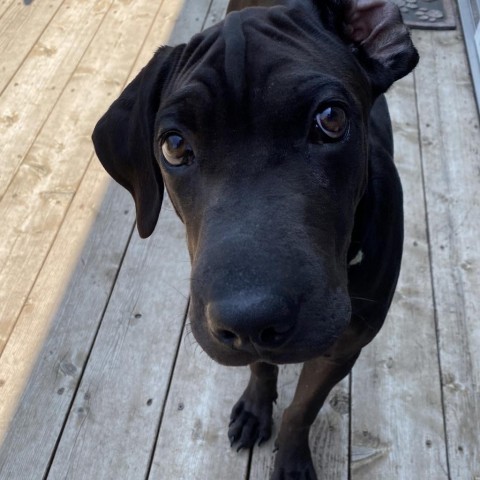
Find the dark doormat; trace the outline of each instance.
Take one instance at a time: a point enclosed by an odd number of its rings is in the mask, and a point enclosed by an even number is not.
[[[392,0],[399,6],[406,24],[412,28],[431,29],[456,29],[454,10],[451,0]]]

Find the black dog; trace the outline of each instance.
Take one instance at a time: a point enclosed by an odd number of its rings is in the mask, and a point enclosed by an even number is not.
[[[395,5],[378,0],[231,1],[226,20],[192,38],[188,44],[161,48],[98,123],[93,136],[97,155],[111,176],[131,192],[135,200],[139,233],[144,238],[151,234],[157,222],[165,184],[177,213],[185,224],[192,267],[190,317],[194,337],[211,357],[225,365],[250,365],[251,377],[245,392],[233,409],[228,437],[241,448],[265,441],[271,434],[272,404],[276,398],[277,363],[305,362],[293,402],[285,412],[278,437],[278,451],[273,479],[316,479],[308,443],[309,429],[331,388],[350,371],[362,349],[377,334],[387,314],[399,273],[403,238],[402,191],[394,164],[391,126],[383,91],[414,68],[419,58]]]

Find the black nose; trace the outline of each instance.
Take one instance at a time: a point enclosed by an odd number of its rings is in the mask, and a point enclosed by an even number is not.
[[[283,297],[270,294],[251,294],[239,294],[232,298],[210,302],[207,306],[207,316],[210,329],[214,336],[221,342],[238,349],[244,349],[250,344],[263,348],[278,348],[285,343],[292,335],[295,324],[295,308]]]

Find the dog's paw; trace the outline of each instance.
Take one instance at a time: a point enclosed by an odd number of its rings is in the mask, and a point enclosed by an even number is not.
[[[247,389],[233,408],[231,413],[228,434],[230,440],[231,446],[237,445],[237,451],[246,448],[252,448],[258,440],[258,445],[260,445],[271,437],[273,401],[261,395],[257,395],[253,394]]]
[[[299,458],[294,458],[290,456],[287,458],[282,457],[279,452],[275,461],[275,466],[271,480],[288,480],[292,479],[301,480],[317,480],[317,476],[310,454],[307,456],[303,455]]]
[[[301,465],[288,467],[279,469],[275,468],[274,472],[270,480],[317,480],[317,476],[312,463],[308,465]]]
[[[271,480],[288,480],[292,479],[301,480],[317,480],[317,477],[312,460],[309,447],[307,441],[303,447],[300,444],[293,447],[285,445],[285,448],[280,447],[277,453],[274,469]]]

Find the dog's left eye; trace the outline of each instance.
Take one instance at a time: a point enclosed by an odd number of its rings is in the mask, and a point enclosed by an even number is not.
[[[324,109],[316,114],[314,122],[312,134],[314,140],[320,143],[327,141],[330,142],[340,140],[344,135],[347,130],[348,124],[347,114],[343,109],[337,106],[331,106]]]
[[[163,137],[162,144],[162,152],[167,162],[173,166],[190,165],[194,159],[194,153],[192,148],[181,135],[175,132],[172,132]]]

